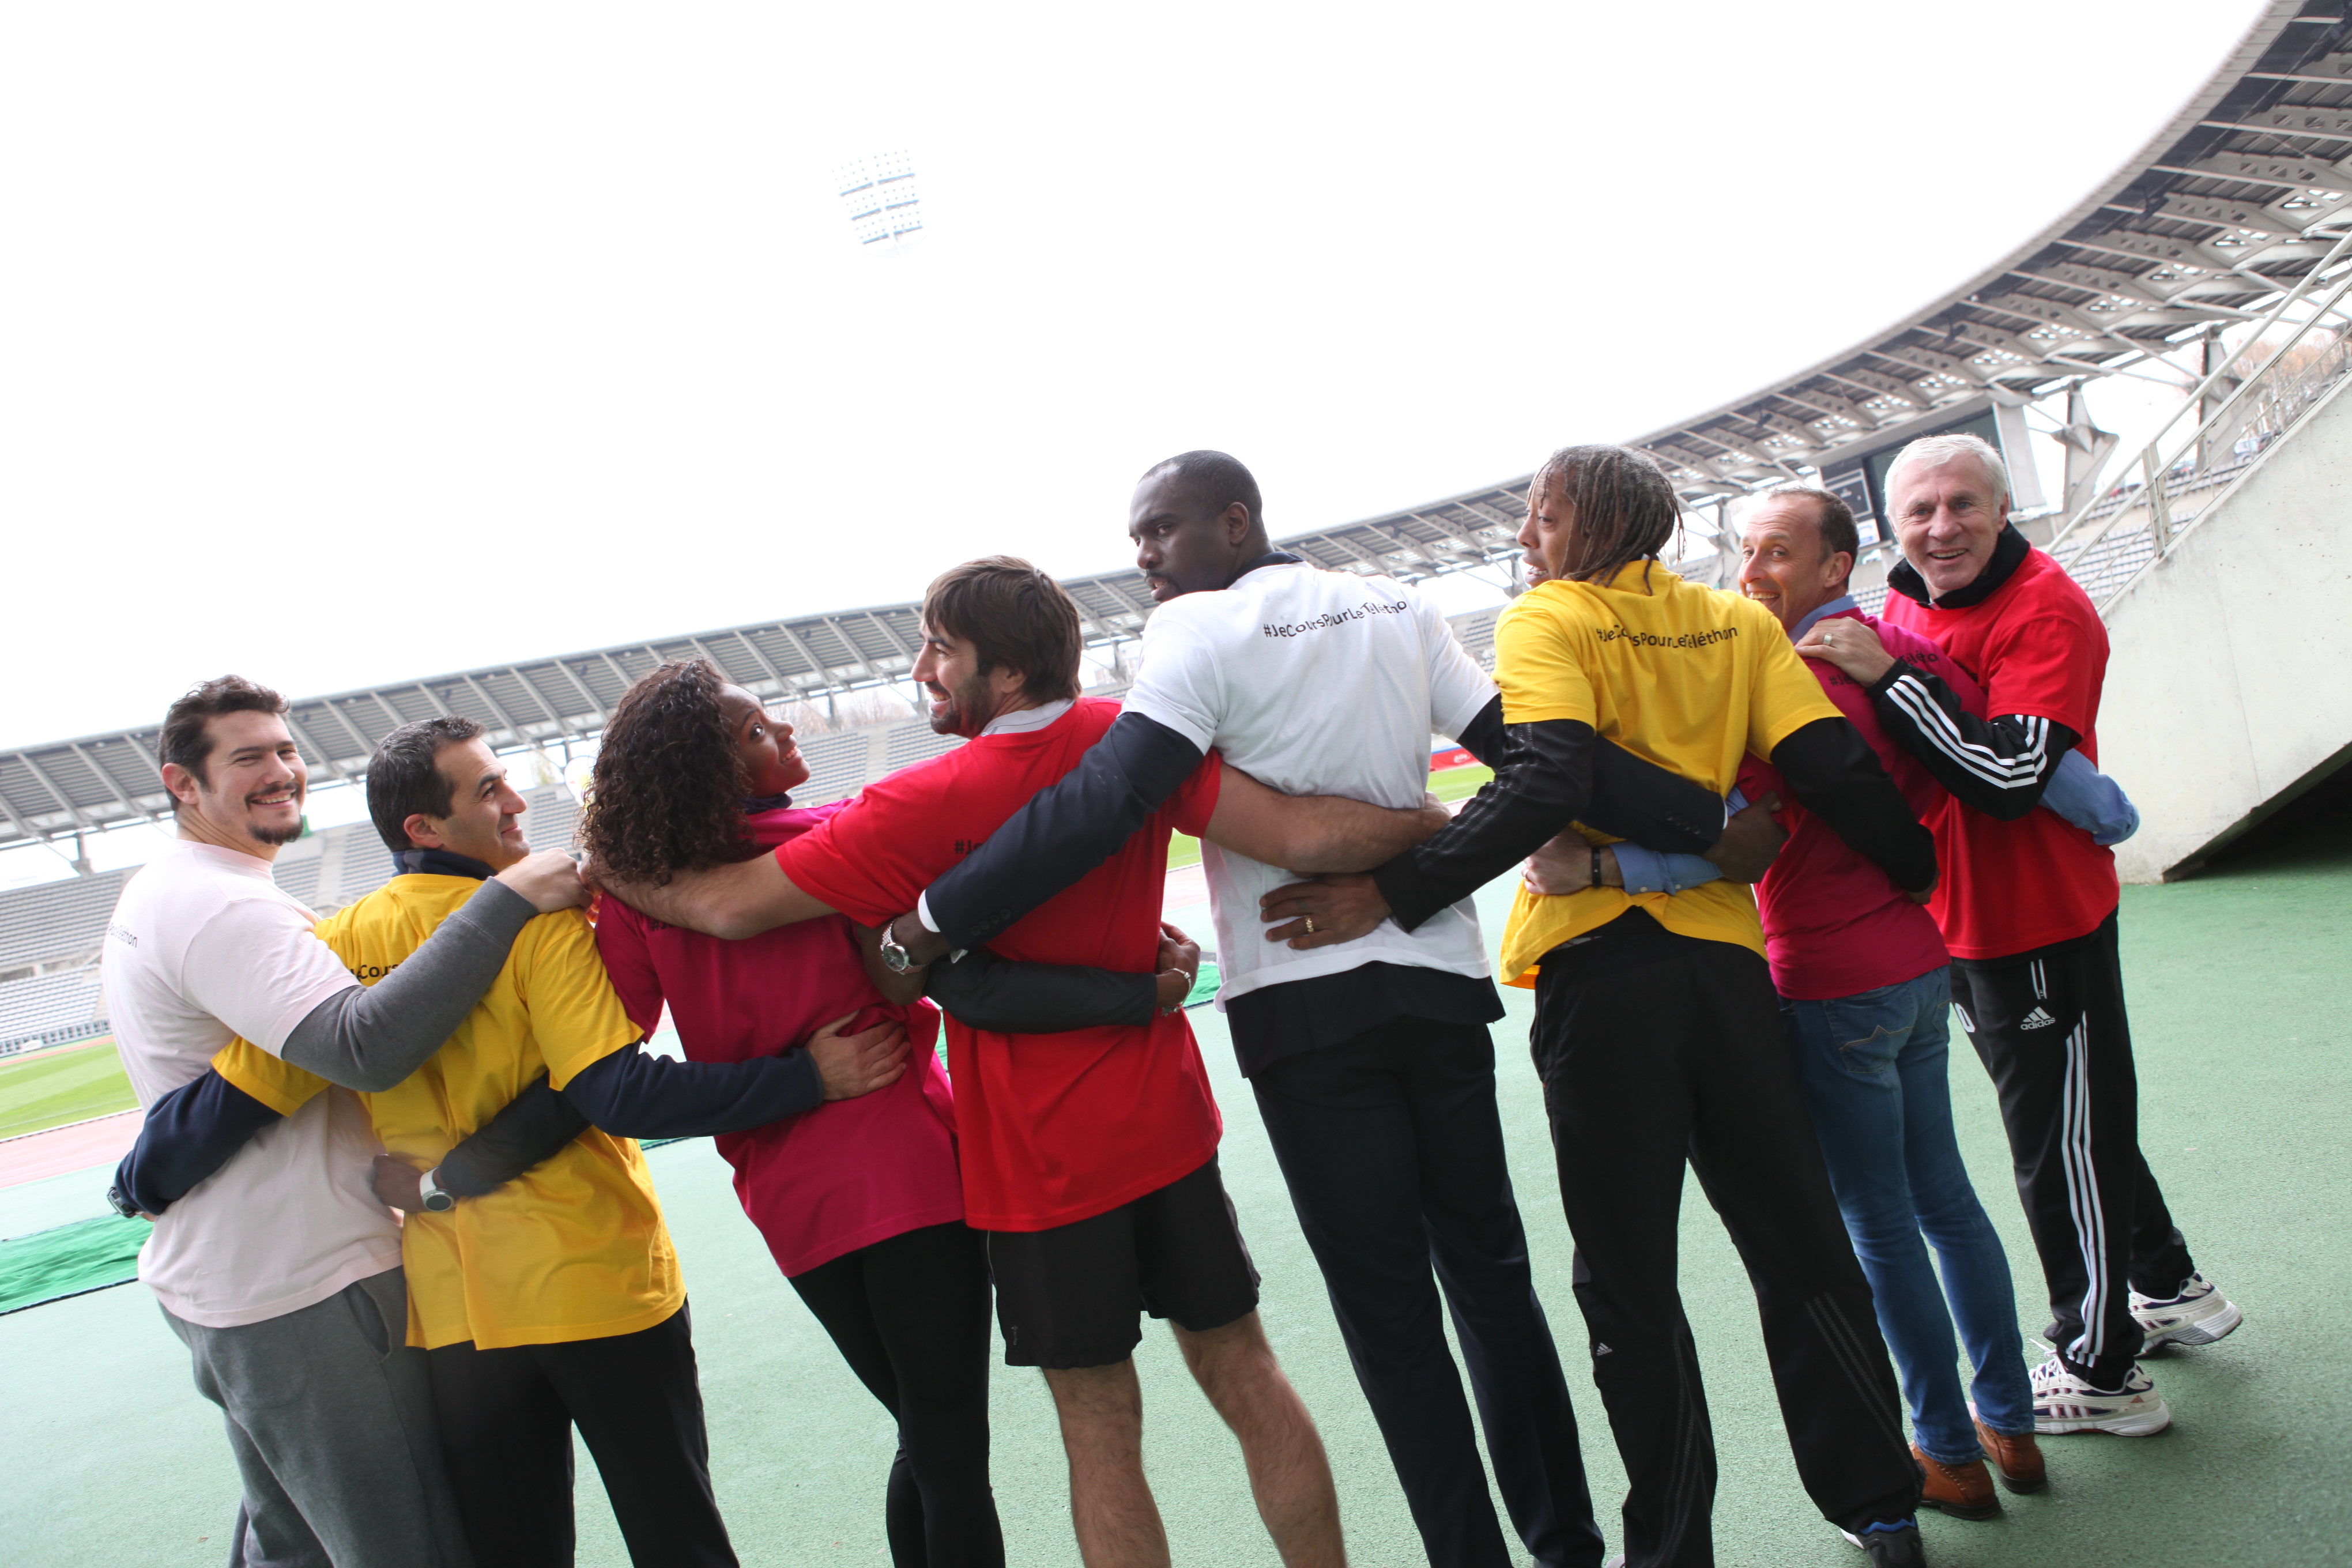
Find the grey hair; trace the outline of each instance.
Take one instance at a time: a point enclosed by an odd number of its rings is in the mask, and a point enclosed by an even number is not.
[[[1914,463],[1935,467],[1962,456],[1972,457],[1982,466],[1996,489],[1995,505],[2007,502],[2011,494],[2006,465],[1998,450],[1980,437],[1970,434],[1944,434],[1919,438],[1903,447],[1886,471],[1884,486],[1890,499],[1900,471]]]

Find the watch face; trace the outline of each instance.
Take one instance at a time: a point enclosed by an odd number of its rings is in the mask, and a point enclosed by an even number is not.
[[[437,1191],[423,1198],[424,1207],[429,1212],[439,1213],[446,1212],[454,1207],[454,1197],[449,1194]]]

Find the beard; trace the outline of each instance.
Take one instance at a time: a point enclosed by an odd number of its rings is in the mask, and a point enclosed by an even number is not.
[[[283,828],[265,828],[257,826],[248,825],[247,830],[251,837],[259,844],[271,847],[281,847],[299,839],[305,831],[305,825],[299,820],[293,826]]]
[[[997,715],[1002,704],[988,691],[984,676],[976,674],[960,685],[948,690],[945,708],[929,721],[938,734],[974,737]]]

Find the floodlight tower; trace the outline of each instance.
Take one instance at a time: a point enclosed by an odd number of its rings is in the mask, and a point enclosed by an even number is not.
[[[853,160],[836,171],[836,187],[851,219],[854,237],[862,248],[880,247],[886,253],[898,255],[919,241],[923,226],[911,157],[904,149]]]

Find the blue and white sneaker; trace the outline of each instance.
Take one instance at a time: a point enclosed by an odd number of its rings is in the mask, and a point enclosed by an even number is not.
[[[2152,1352],[2163,1345],[2198,1346],[2213,1343],[2235,1330],[2244,1319],[2242,1310],[2199,1273],[2192,1273],[2176,1296],[2152,1299],[2135,1290],[2130,1295],[2130,1312],[2145,1331],[2144,1351]]]
[[[1851,1543],[1867,1552],[1873,1568],[1926,1568],[1923,1541],[1915,1518],[1907,1518],[1897,1522],[1871,1524],[1861,1535],[1840,1528],[1840,1533]]]
[[[2034,1368],[2031,1375],[2034,1398],[2035,1429],[2039,1435],[2056,1435],[2095,1430],[2123,1436],[2150,1436],[2169,1426],[2169,1411],[2148,1375],[2136,1363],[2119,1390],[2102,1390],[2067,1369],[2055,1355]]]

